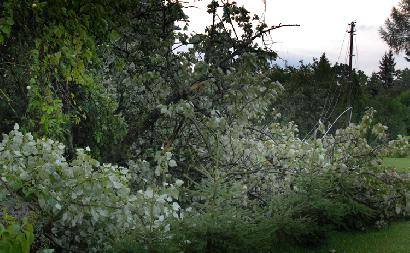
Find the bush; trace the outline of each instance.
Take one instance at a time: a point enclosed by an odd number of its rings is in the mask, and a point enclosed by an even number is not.
[[[2,216],[2,221],[0,224],[0,251],[3,253],[30,253],[31,244],[34,242],[33,225],[28,222],[25,218],[21,224],[13,217],[8,215],[4,210]]]
[[[407,152],[409,146],[406,139],[387,142],[386,135],[386,127],[373,123],[373,111],[369,111],[358,125],[352,124],[348,128],[338,130],[334,136],[325,135],[321,138],[305,141],[301,141],[294,133],[294,127],[273,126],[270,138],[262,141],[255,156],[249,156],[250,162],[254,167],[228,167],[211,167],[207,170],[199,170],[203,179],[187,190],[186,197],[181,201],[192,208],[192,212],[185,212],[184,219],[176,221],[171,226],[169,238],[148,247],[148,252],[161,252],[165,244],[171,252],[260,252],[273,252],[280,245],[287,243],[295,243],[307,246],[319,245],[331,230],[362,230],[391,219],[405,216],[406,196],[408,189],[408,181],[399,175],[384,171],[380,164],[381,158],[391,152]],[[253,152],[247,151],[248,145],[238,145],[242,140],[233,140],[238,148],[242,146],[245,150],[234,150],[239,154]],[[225,150],[231,150],[230,145],[216,151],[215,160],[219,160]],[[246,141],[254,137],[248,134]],[[264,160],[260,153],[269,158]],[[263,164],[260,168],[255,164]]]
[[[178,216],[178,205],[175,201],[178,197],[178,192],[173,183],[167,183],[167,187],[154,187],[145,186],[134,192],[130,190],[131,174],[126,168],[99,163],[88,155],[89,148],[77,150],[77,157],[68,163],[63,154],[65,145],[48,139],[34,139],[31,134],[22,134],[17,124],[14,130],[8,135],[4,135],[0,147],[0,166],[1,180],[0,189],[2,193],[1,206],[13,195],[13,203],[6,203],[11,207],[23,202],[37,217],[36,224],[39,233],[51,239],[52,246],[61,251],[83,251],[87,252],[101,250],[110,246],[111,240],[114,236],[125,232],[130,229],[141,231],[148,234],[155,230],[159,232],[165,228],[168,217]],[[18,209],[19,215],[24,215],[25,209]],[[164,158],[166,164],[170,162]]]
[[[199,175],[195,180],[188,178],[191,184],[172,177],[172,169],[178,165],[171,152],[163,150],[155,154],[155,168],[145,161],[131,161],[128,169],[107,164],[101,164],[88,155],[89,149],[79,149],[74,160],[67,162],[63,154],[64,146],[57,142],[45,139],[36,140],[29,134],[19,133],[18,126],[8,135],[4,135],[0,148],[1,190],[4,196],[17,196],[12,204],[23,203],[35,214],[39,235],[46,235],[57,250],[84,252],[110,250],[114,252],[209,252],[247,252],[251,251],[270,252],[278,245],[288,242],[306,245],[315,245],[321,242],[331,229],[363,229],[378,222],[406,215],[408,180],[394,173],[384,171],[380,163],[382,157],[390,153],[408,151],[408,140],[404,138],[387,142],[384,126],[372,122],[372,110],[365,115],[360,123],[337,131],[334,136],[324,133],[321,138],[303,141],[297,138],[295,125],[273,124],[269,130],[261,135],[237,135],[230,140],[221,133],[212,137],[218,144],[209,163],[197,169]],[[240,153],[241,160],[236,164],[224,166],[225,161]],[[26,215],[21,208],[20,216]]]

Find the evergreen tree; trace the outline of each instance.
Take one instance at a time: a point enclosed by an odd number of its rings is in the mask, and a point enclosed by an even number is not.
[[[380,62],[379,70],[379,77],[382,82],[384,87],[387,88],[391,87],[393,85],[393,81],[395,76],[395,64],[396,66],[395,60],[393,54],[394,53],[390,50],[389,52],[385,54]]]
[[[379,75],[376,73],[372,73],[371,77],[369,78],[368,83],[369,91],[372,96],[377,96],[379,93],[382,86],[382,84]]]
[[[405,90],[410,89],[410,69],[406,68],[405,69],[397,70],[396,74],[397,78],[396,82],[398,86]]]
[[[319,59],[319,60],[314,59],[313,66],[314,70],[314,74],[316,78],[322,81],[326,80],[327,81],[331,81],[333,74],[332,67],[325,53],[323,53]],[[328,87],[329,86],[328,82],[323,82],[325,83],[320,86],[324,87]]]

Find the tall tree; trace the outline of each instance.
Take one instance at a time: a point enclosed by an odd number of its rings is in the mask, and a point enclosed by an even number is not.
[[[380,90],[382,87],[383,86],[378,73],[372,73],[372,74],[369,79],[367,84],[369,89],[369,91],[372,96],[376,96],[379,94]]]
[[[405,90],[410,89],[410,69],[408,68],[403,69],[397,70],[396,74],[397,78],[396,82],[398,86],[404,89]]]
[[[385,22],[385,27],[380,28],[380,34],[383,39],[389,46],[392,49],[397,53],[402,51],[405,52],[407,61],[410,61],[410,0],[401,0],[399,6],[393,8],[390,17]]]
[[[118,143],[122,142],[128,128],[133,128],[130,118],[134,116],[125,108],[125,104],[130,103],[126,94],[134,94],[133,101],[138,94],[133,90],[126,89],[132,79],[142,83],[152,83],[160,69],[174,70],[171,66],[171,47],[175,40],[173,36],[174,22],[183,18],[182,5],[167,0],[127,1],[98,0],[91,3],[77,0],[61,1],[45,1],[41,3],[33,3],[27,0],[7,0],[0,2],[0,77],[0,129],[5,132],[13,128],[15,122],[19,123],[24,130],[31,131],[35,136],[52,138],[64,142],[69,153],[73,154],[78,146],[90,146],[96,156],[104,160],[111,160],[117,151]],[[164,82],[168,81],[168,76],[162,75]]]
[[[380,79],[383,83],[384,88],[388,88],[392,87],[395,74],[395,64],[396,66],[395,60],[393,54],[394,53],[390,50],[389,52],[384,55],[380,62],[379,70],[380,68],[379,75]]]

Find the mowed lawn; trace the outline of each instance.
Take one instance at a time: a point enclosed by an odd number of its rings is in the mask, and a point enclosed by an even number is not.
[[[402,222],[397,222],[393,223],[386,228],[379,230],[374,229],[364,232],[336,232],[331,235],[327,243],[321,247],[317,249],[288,248],[279,249],[278,252],[289,253],[328,253],[332,252],[337,253],[410,253],[410,221],[404,221]]]
[[[398,172],[410,172],[410,157],[405,157],[407,158],[384,158],[384,165],[387,167],[391,168],[395,168],[397,171]]]
[[[406,172],[410,173],[410,154],[408,157],[400,158],[384,158],[384,162],[383,163],[386,167],[390,168],[394,168],[398,171],[396,172],[402,172],[406,173]],[[407,139],[410,140],[410,136],[406,136]]]

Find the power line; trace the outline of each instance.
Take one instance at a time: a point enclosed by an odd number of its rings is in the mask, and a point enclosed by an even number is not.
[[[344,64],[348,65],[346,64],[348,64],[349,52],[349,44],[346,44],[346,48],[345,55]]]
[[[345,65],[349,59],[349,63],[350,71],[349,75],[351,78],[352,66],[352,59],[354,55],[353,52],[353,44],[355,44],[356,46],[356,51],[357,53],[357,44],[353,42],[357,40],[355,39],[354,34],[355,30],[354,30],[356,22],[353,22],[349,24],[350,28],[351,29],[346,31],[350,34],[350,44],[347,44],[347,48],[345,56]],[[335,91],[335,96],[331,99],[328,110],[326,110],[326,113],[322,116],[325,116],[325,118],[330,119],[334,112],[339,102],[340,97],[342,92],[341,91],[341,86],[337,86],[336,90]],[[348,93],[351,93],[352,85],[351,80],[350,80],[347,87],[348,89]],[[339,53],[338,61],[339,61],[345,38],[346,38],[346,33],[345,34],[341,49]],[[348,108],[351,108],[350,101],[350,95],[348,95]],[[351,113],[349,117],[349,123],[351,118],[351,117]],[[357,57],[356,60],[356,67],[357,65]]]
[[[355,57],[356,56],[355,60],[356,64],[356,68],[359,69],[359,55],[357,43],[357,37],[354,37],[355,49],[356,53]]]
[[[344,42],[346,38],[346,34],[345,32],[344,36],[340,49],[338,57],[336,62],[339,62],[342,51],[343,50]]]
[[[306,135],[303,139],[304,140],[314,131],[317,129],[318,125],[322,120],[322,119],[329,120],[333,113],[338,103],[341,92],[341,88],[340,86],[336,84],[336,86],[335,93],[332,93],[333,87],[334,86],[330,86],[330,88],[324,104],[322,107],[322,111],[319,118],[317,122],[313,127]],[[340,48],[337,60],[336,62],[338,63],[342,54],[343,49],[345,40],[346,38],[346,33],[344,33],[344,35]],[[347,59],[347,49],[345,52],[345,59],[344,63],[346,63]],[[332,96],[331,94],[336,94]]]
[[[350,111],[350,116],[348,113],[348,121],[350,124],[353,109],[351,105],[351,100],[352,84],[353,59],[354,53],[354,47],[356,50],[356,68],[358,65],[358,52],[356,40],[355,36],[355,28],[356,22],[352,21],[349,25],[351,29],[347,31],[350,35],[350,42],[347,46],[347,50],[345,52],[345,64],[349,61],[349,79],[347,87],[348,91],[348,98],[347,96],[348,105],[347,109],[341,114],[337,118],[329,127],[326,133],[327,134],[340,117],[347,112]],[[335,96],[327,96],[325,103],[322,108],[322,112],[318,121],[315,125],[303,139],[304,140],[315,130],[320,122],[324,119],[329,120],[333,114],[339,102],[340,97],[342,93],[341,85],[337,85],[335,92]],[[343,49],[345,38],[346,40],[346,33],[345,34],[338,54],[337,62],[339,62]],[[331,86],[328,93],[329,95],[334,88]]]

